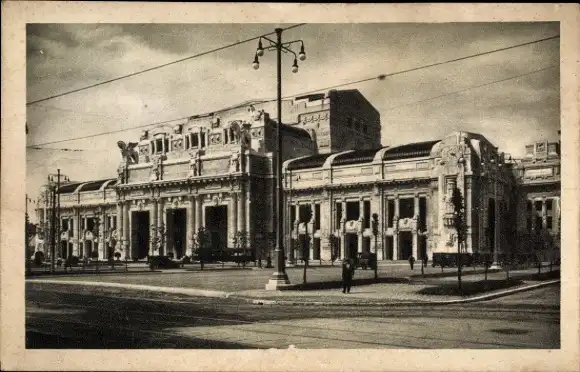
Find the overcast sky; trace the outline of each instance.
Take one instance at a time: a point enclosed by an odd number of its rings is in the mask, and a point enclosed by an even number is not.
[[[559,64],[559,38],[540,43],[345,87],[358,89],[381,113],[382,145],[395,145],[408,142],[441,138],[452,131],[463,130],[481,133],[502,150],[521,157],[526,143],[541,139],[556,140],[560,125]],[[275,53],[267,51],[257,72],[251,68],[257,42],[254,41],[126,79],[28,106],[27,115],[29,145],[129,128],[149,123],[209,112],[254,98],[276,98]],[[284,40],[304,39],[308,59],[300,64],[300,73],[291,74],[292,56],[283,54],[283,95],[286,96],[511,46],[558,35],[559,23],[522,23],[392,24],[308,24],[283,32]],[[27,26],[27,101],[32,101],[134,72],[273,31],[275,24],[190,24],[186,25],[144,24],[37,24]],[[57,168],[74,180],[86,180],[115,177],[120,157],[116,141],[137,141],[140,129],[55,144],[49,147],[85,150],[80,152],[27,149],[27,192],[34,198],[49,172],[56,172]]]

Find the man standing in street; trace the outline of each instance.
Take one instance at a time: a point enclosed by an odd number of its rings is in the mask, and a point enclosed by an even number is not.
[[[343,261],[342,266],[342,271],[343,289],[343,293],[350,293],[350,291],[352,283],[353,272],[354,270],[353,265],[350,259],[345,258]]]
[[[412,254],[409,258],[409,262],[411,270],[413,270],[415,261],[415,259],[413,255]]]

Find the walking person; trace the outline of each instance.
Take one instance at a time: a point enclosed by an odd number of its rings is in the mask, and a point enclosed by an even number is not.
[[[350,293],[352,282],[353,273],[354,269],[353,270],[353,265],[350,259],[345,259],[343,260],[342,267],[342,271],[343,289],[343,293]]]
[[[423,260],[423,266],[426,268],[428,265],[428,256],[429,255],[425,254]]]
[[[411,270],[413,270],[415,261],[415,259],[413,255],[412,254],[409,258],[409,262]]]

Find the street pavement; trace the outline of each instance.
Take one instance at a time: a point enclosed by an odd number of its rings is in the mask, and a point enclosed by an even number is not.
[[[413,306],[350,306],[326,307],[271,305],[260,305],[229,299],[205,298],[186,296],[129,296],[127,292],[111,295],[67,291],[62,287],[36,283],[26,288],[26,326],[27,348],[202,348],[220,349],[243,348],[287,348],[291,346],[301,349],[338,348],[344,349],[359,348],[559,348],[560,342],[559,285],[550,286],[498,299],[470,304]]]

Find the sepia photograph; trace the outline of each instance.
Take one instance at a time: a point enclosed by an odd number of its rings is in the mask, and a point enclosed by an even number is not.
[[[562,123],[562,23],[558,21],[427,22],[409,21],[273,22],[204,22],[197,15],[196,22],[26,22],[23,26],[25,106],[20,131],[24,133],[22,198],[24,202],[22,249],[15,242],[10,250],[22,260],[23,352],[47,350],[295,350],[412,350],[421,349],[561,351],[563,346],[562,273],[569,246],[563,245],[567,209],[579,203],[564,196],[566,173],[566,135]],[[3,168],[11,161],[3,140]]]

